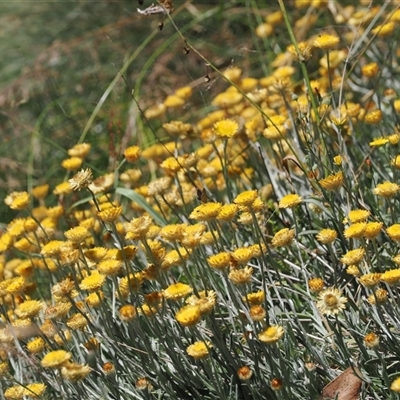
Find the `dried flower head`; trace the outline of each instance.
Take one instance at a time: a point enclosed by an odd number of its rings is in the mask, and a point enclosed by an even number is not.
[[[86,168],[88,169],[83,169],[76,174],[75,173],[74,177],[68,180],[70,186],[72,190],[77,191],[79,191],[86,188],[92,183],[93,179],[93,174],[91,168]]]

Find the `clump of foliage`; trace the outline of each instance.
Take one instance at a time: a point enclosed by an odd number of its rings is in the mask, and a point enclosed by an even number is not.
[[[167,1],[157,5],[165,26],[174,26],[188,56],[195,55],[207,65],[207,84],[217,77],[225,82],[206,109],[192,110],[193,86],[178,87],[162,100],[144,108],[133,90],[133,104],[142,139],[125,146],[120,164],[110,148],[111,171],[101,174],[90,167],[97,147],[84,141],[91,126],[88,122],[79,142],[68,149],[68,157],[60,163],[66,178],[52,187],[44,182],[28,191],[11,191],[3,202],[17,213],[0,237],[1,283],[0,375],[5,398],[154,399],[297,399],[336,398],[344,400],[397,398],[400,387],[398,332],[399,321],[400,225],[398,218],[400,154],[398,52],[397,47],[400,13],[389,1],[377,6],[318,1],[296,1],[289,11],[282,0],[277,10],[264,15],[254,2],[248,2],[259,23],[252,27],[255,44],[268,43],[275,33],[286,32],[287,40],[271,53],[270,71],[246,71],[236,65],[222,70],[182,33],[166,7]],[[311,37],[308,32],[326,14],[333,22]]]

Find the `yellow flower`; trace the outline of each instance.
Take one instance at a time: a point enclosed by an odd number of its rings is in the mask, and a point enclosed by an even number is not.
[[[247,366],[242,366],[237,370],[237,374],[239,378],[241,381],[245,381],[249,380],[252,376],[253,375],[253,371]]]
[[[363,275],[359,278],[359,282],[365,287],[373,287],[380,283],[380,281],[381,273],[370,273],[368,274]]]
[[[249,312],[250,318],[254,321],[259,322],[264,320],[266,316],[266,311],[263,306],[259,305],[253,305],[252,307],[251,305]]]
[[[271,243],[274,247],[281,247],[290,245],[293,240],[295,236],[295,230],[293,229],[284,228],[277,232],[274,236]]]
[[[136,291],[140,288],[144,280],[144,276],[143,276],[142,272],[137,272],[133,274],[132,273],[127,276],[125,276],[120,279],[119,286],[119,290],[121,293],[122,297],[127,297],[131,290],[135,292]]]
[[[230,265],[231,257],[230,253],[226,252],[221,252],[219,253],[211,256],[207,258],[207,260],[209,264],[212,268],[219,269],[223,269]]]
[[[324,290],[319,293],[319,299],[316,305],[318,309],[322,314],[328,315],[333,315],[338,313],[345,308],[345,303],[347,302],[347,298],[343,297],[341,291],[336,288],[331,287]]]
[[[254,257],[255,250],[253,247],[249,246],[250,247],[243,247],[235,249],[231,254],[231,256],[237,263],[242,264],[246,264],[250,259]]]
[[[170,175],[174,175],[177,172],[182,169],[182,166],[180,162],[174,157],[169,157],[163,161],[160,165],[161,168],[165,170],[166,173]]]
[[[313,278],[309,279],[308,284],[309,287],[311,292],[316,293],[317,293],[321,292],[324,287],[324,283],[323,279],[315,277],[316,278]]]
[[[42,395],[46,389],[47,386],[45,384],[41,383],[31,383],[33,384],[28,384],[25,389],[25,396],[34,397],[38,397],[42,396]]]
[[[349,212],[348,216],[349,220],[352,224],[366,221],[370,215],[370,212],[366,210],[356,209],[358,210],[353,210]]]
[[[387,228],[387,233],[390,238],[395,241],[400,242],[400,224],[394,224]]]
[[[53,193],[57,196],[70,193],[72,189],[70,184],[67,180],[66,182],[63,182],[57,185],[53,191]]]
[[[177,320],[182,326],[189,327],[196,325],[199,322],[201,318],[201,314],[200,307],[197,305],[188,305],[183,307],[175,314],[176,321]]]
[[[160,234],[163,238],[171,242],[181,240],[184,234],[185,230],[187,226],[186,224],[170,224],[165,226],[161,229]]]
[[[213,129],[216,135],[222,138],[230,138],[234,136],[238,131],[239,126],[237,122],[232,119],[224,119],[219,121],[214,124]]]
[[[349,265],[357,264],[361,261],[365,254],[365,250],[363,248],[359,248],[346,252],[348,253],[344,254],[341,260],[344,264]]]
[[[367,113],[364,118],[366,123],[372,124],[376,124],[380,122],[382,120],[383,116],[382,111],[380,110],[374,110]]]
[[[63,378],[70,381],[75,382],[83,379],[91,372],[91,368],[88,366],[75,363],[67,363],[62,367],[61,372]]]
[[[177,300],[182,298],[193,292],[193,288],[186,284],[178,282],[178,283],[170,285],[170,286],[163,291],[163,296],[167,299]]]
[[[228,221],[232,220],[235,216],[238,210],[238,205],[234,204],[225,204],[220,209],[216,218],[218,220],[224,221]]]
[[[70,241],[78,244],[82,242],[87,238],[90,237],[90,232],[85,228],[81,226],[77,226],[77,227],[72,228],[64,232],[65,237]]]
[[[324,50],[327,50],[332,48],[338,44],[340,40],[337,36],[335,36],[327,34],[323,34],[318,37],[314,42],[314,46],[320,48]]]
[[[163,115],[166,111],[166,106],[162,103],[158,103],[160,104],[155,104],[147,109],[144,114],[145,114],[145,117],[150,120],[153,119],[157,118]]]
[[[282,326],[276,325],[272,325],[267,328],[262,332],[258,334],[258,339],[263,342],[268,344],[272,344],[277,342],[283,335],[284,334],[284,330]]]
[[[110,207],[104,210],[97,212],[97,216],[101,221],[106,222],[115,222],[121,214],[122,212],[122,206],[118,206],[116,207]]]
[[[359,222],[351,225],[347,228],[346,228],[344,232],[344,236],[347,238],[358,238],[362,237],[364,233],[367,226],[367,222]]]
[[[75,191],[79,191],[83,189],[88,187],[92,182],[93,181],[93,177],[92,170],[89,168],[85,169],[83,169],[76,174],[75,174],[73,178],[69,179],[68,182],[70,186],[71,189]]]
[[[99,289],[104,283],[106,279],[105,275],[102,274],[97,271],[93,271],[91,275],[89,275],[82,280],[79,286],[81,290],[95,291]]]
[[[75,145],[70,149],[68,150],[68,154],[70,157],[74,157],[85,158],[88,154],[90,150],[91,146],[90,144],[86,143],[80,143]]]
[[[127,148],[126,148],[124,152],[124,156],[127,161],[127,162],[132,163],[136,162],[140,157],[141,155],[141,150],[139,146],[131,146]]]
[[[169,95],[164,101],[164,106],[168,108],[178,108],[184,105],[185,101],[180,97],[179,97],[176,95]]]
[[[374,28],[371,32],[379,37],[389,37],[392,35],[395,28],[395,25],[393,21],[391,21],[385,24],[381,25],[380,25]]]
[[[389,139],[388,138],[380,137],[375,139],[371,142],[368,144],[372,147],[379,147],[384,145],[388,143],[389,141]]]
[[[367,64],[362,67],[361,70],[362,75],[366,77],[371,78],[377,75],[379,71],[379,67],[377,63],[376,62],[372,62],[372,63]]]
[[[279,203],[279,208],[293,208],[295,207],[302,202],[302,198],[299,195],[295,194],[288,194],[281,199]]]
[[[385,303],[388,297],[388,291],[384,290],[386,289],[378,288],[372,295],[368,296],[368,300],[369,304],[373,305],[377,304],[381,304]]]
[[[391,390],[396,392],[400,392],[400,377],[396,379],[391,383],[390,390],[391,388]]]
[[[246,302],[247,302],[251,305],[260,305],[264,302],[265,298],[265,292],[262,290],[261,289],[260,291],[249,293],[243,297],[243,301]]]
[[[202,315],[210,313],[213,309],[216,303],[216,295],[215,291],[211,290],[206,290],[208,291],[202,291],[198,293],[198,296],[194,295],[190,296],[186,299],[185,303],[189,305],[196,305],[200,307],[200,311]]]
[[[8,400],[14,400],[23,399],[26,393],[25,394],[26,389],[22,386],[18,385],[16,385],[6,389],[4,393],[4,397]]]
[[[190,219],[193,219],[201,221],[206,221],[211,220],[217,217],[219,212],[222,207],[222,203],[218,203],[208,202],[209,203],[202,204],[195,208],[189,216]]]
[[[193,91],[193,88],[189,86],[186,86],[176,89],[174,94],[181,98],[185,100],[189,99],[192,95]]]
[[[74,330],[82,329],[86,327],[88,323],[88,320],[80,313],[75,313],[67,320],[66,325],[70,328]]]
[[[346,273],[352,276],[359,277],[361,274],[361,272],[357,265],[351,265],[346,268]]]
[[[190,254],[185,248],[181,247],[179,249],[175,250],[173,250],[167,253],[162,261],[161,266],[164,270],[171,267],[175,265],[179,265],[183,263],[186,259],[187,260]]]
[[[100,262],[97,266],[97,270],[102,274],[106,275],[107,276],[115,275],[116,274],[121,270],[123,263],[121,260],[115,259],[105,259]]]
[[[70,302],[62,301],[55,305],[47,307],[44,313],[44,315],[46,319],[50,319],[61,318],[68,314],[69,310],[71,309],[72,305]]]
[[[317,240],[322,243],[325,244],[329,244],[336,240],[337,236],[337,232],[335,230],[326,228],[328,229],[322,229],[316,236]]]
[[[21,210],[25,209],[29,206],[30,198],[29,194],[26,192],[13,192],[7,196],[4,200],[4,203],[12,209],[15,210]]]
[[[136,316],[136,309],[133,305],[129,304],[122,306],[119,311],[119,315],[122,321],[126,322],[129,321],[133,320]]]
[[[128,240],[137,240],[142,238],[145,236],[153,222],[151,217],[147,215],[143,215],[143,216],[137,218],[133,218],[126,226],[126,233],[127,231],[125,238]]]
[[[236,196],[237,197],[233,200],[235,204],[236,204],[240,206],[251,206],[256,199],[257,197],[257,190],[248,190],[250,191],[245,191]]]
[[[68,171],[73,171],[79,169],[82,165],[83,161],[84,160],[78,157],[72,157],[67,159],[66,159],[61,162],[61,166]]]
[[[25,278],[23,277],[16,277],[6,281],[4,282],[7,282],[7,286],[5,288],[5,292],[12,295],[21,294],[24,290],[26,287],[27,283]]]
[[[319,181],[319,183],[321,187],[329,191],[335,191],[339,189],[340,189],[343,184],[344,177],[342,172],[337,172],[339,173],[329,175],[329,176]]]
[[[59,368],[69,361],[72,356],[72,354],[63,350],[55,350],[45,355],[41,362],[42,366],[46,368]]]
[[[196,341],[195,343],[187,347],[186,351],[188,355],[196,359],[201,359],[207,357],[209,353],[209,349],[212,347],[211,342],[207,341],[208,342],[200,341]]]
[[[36,300],[27,300],[22,303],[18,305],[18,306],[15,310],[15,314],[20,318],[26,319],[27,318],[31,318],[35,316],[39,313],[43,306],[43,302]]]
[[[334,164],[338,166],[341,166],[342,164],[342,157],[339,155],[338,155],[334,157],[333,160]]]
[[[88,258],[90,261],[98,263],[102,258],[103,259],[107,253],[107,249],[103,247],[94,247],[94,248],[87,250],[84,253],[85,257]]]
[[[393,269],[391,270],[385,271],[385,272],[381,274],[380,279],[381,281],[386,283],[390,285],[397,284],[400,280],[400,269]]]
[[[33,354],[35,354],[39,353],[45,349],[46,343],[42,337],[36,337],[28,342],[26,346],[28,351]]]
[[[243,97],[244,96],[235,89],[230,91],[228,90],[219,94],[213,99],[212,104],[213,105],[225,109],[236,105],[242,101]]]
[[[33,197],[39,200],[45,199],[48,194],[49,188],[49,184],[45,184],[43,185],[37,186],[33,188],[32,187],[31,193]]]
[[[242,269],[232,269],[229,274],[228,277],[233,283],[237,285],[244,284],[248,283],[252,277],[253,269],[252,267],[247,266]]]
[[[104,298],[104,292],[102,291],[96,291],[98,292],[93,292],[88,295],[85,299],[85,301],[88,306],[93,308],[96,307],[100,306],[101,303]]]

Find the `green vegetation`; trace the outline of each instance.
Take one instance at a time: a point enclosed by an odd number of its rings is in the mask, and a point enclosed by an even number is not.
[[[1,92],[3,141],[0,151],[2,203],[0,207],[0,389],[6,399],[321,399],[397,399],[400,391],[399,344],[400,221],[398,216],[400,155],[399,38],[400,10],[391,2],[333,2],[310,0],[279,1],[273,6],[250,0],[224,2],[215,6],[198,1],[175,2],[163,1],[154,5],[131,3],[32,3],[32,9],[12,3],[2,4],[4,31]]]

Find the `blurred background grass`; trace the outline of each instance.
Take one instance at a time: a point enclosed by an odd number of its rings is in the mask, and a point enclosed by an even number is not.
[[[169,21],[165,21],[163,31],[157,31],[162,16],[141,16],[136,9],[150,6],[150,0],[140,6],[138,0],[90,2],[82,1],[24,2],[1,2],[0,7],[0,51],[0,126],[1,132],[0,161],[0,198],[15,190],[26,190],[35,185],[49,183],[52,189],[65,178],[60,162],[67,157],[66,150],[77,143],[95,107],[123,65],[150,35],[154,36],[129,66],[124,76],[126,81],[119,79],[91,125],[84,140],[96,148],[89,160],[93,169],[99,173],[112,170],[122,158],[123,149],[129,144],[142,144],[146,133],[142,125],[136,123],[139,113],[132,100],[131,90],[135,88],[135,95],[143,109],[157,102],[161,102],[177,88],[187,85],[195,86],[194,95],[181,113],[190,118],[210,106],[212,98],[226,84],[208,69],[195,53],[184,54],[185,44]],[[270,63],[289,42],[284,25],[272,37],[263,40],[256,38],[254,30],[267,14],[278,9],[278,3],[251,0],[243,1],[188,1],[174,1],[175,10],[172,16],[176,24],[195,47],[216,66],[223,69],[232,65],[241,67],[246,75],[258,77],[267,75]],[[0,201],[0,222],[6,223],[16,216]],[[292,15],[294,21],[301,11],[297,8]],[[211,82],[207,83],[204,78],[210,72]],[[180,118],[176,113],[171,119]]]

